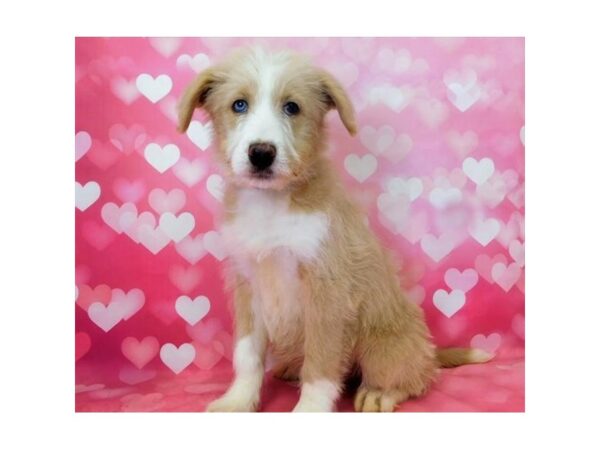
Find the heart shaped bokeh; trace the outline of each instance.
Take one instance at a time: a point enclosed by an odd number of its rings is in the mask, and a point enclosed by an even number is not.
[[[473,347],[493,352],[499,363],[459,368],[451,378],[445,370],[431,394],[404,404],[403,410],[523,410],[523,383],[525,253],[524,230],[524,40],[519,38],[151,38],[77,38],[76,43],[75,202],[76,226],[76,297],[75,308],[76,410],[81,411],[202,411],[207,402],[223,391],[231,376],[233,332],[229,300],[222,279],[222,265],[227,256],[219,230],[224,184],[223,174],[213,158],[215,144],[211,119],[198,109],[186,134],[176,132],[176,102],[195,76],[237,46],[258,44],[273,48],[287,48],[308,54],[316,64],[333,73],[347,90],[357,110],[358,133],[350,137],[333,110],[326,119],[329,134],[328,152],[347,190],[365,210],[367,223],[394,256],[407,298],[422,307],[436,345]],[[298,393],[293,387],[268,381],[263,410],[291,410]],[[351,410],[351,399],[343,399],[339,410]]]

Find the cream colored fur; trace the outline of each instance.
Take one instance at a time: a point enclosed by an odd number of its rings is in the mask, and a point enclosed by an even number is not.
[[[352,105],[346,93],[336,80],[304,59],[287,52],[271,53],[254,49],[241,51],[202,73],[184,94],[180,108],[180,131],[187,129],[195,107],[204,107],[213,119],[218,145],[216,154],[223,167],[227,182],[223,231],[231,256],[227,271],[228,286],[234,293],[237,342],[234,359],[236,378],[227,393],[208,407],[210,411],[255,410],[258,406],[266,349],[270,348],[277,362],[276,373],[286,379],[301,379],[301,395],[295,411],[332,411],[347,376],[358,371],[362,381],[355,398],[355,410],[360,411],[392,411],[397,403],[426,392],[441,367],[488,360],[491,355],[464,349],[436,350],[419,307],[407,300],[400,288],[396,267],[363,220],[364,215],[348,197],[325,155],[324,115],[335,108],[349,132],[355,134],[356,126]],[[272,177],[266,180],[254,177],[245,158],[246,147],[256,141],[272,142],[277,148]],[[232,113],[231,106],[236,99],[244,99],[250,105],[246,114]],[[290,117],[282,113],[282,106],[289,101],[297,102],[300,114]]]

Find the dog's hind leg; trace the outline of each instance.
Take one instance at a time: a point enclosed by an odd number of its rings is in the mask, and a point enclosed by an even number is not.
[[[422,339],[418,336],[399,336],[395,334],[378,331],[363,343],[359,359],[362,382],[356,394],[354,404],[355,410],[361,412],[392,412],[397,404],[404,401],[410,397],[421,395],[427,390],[437,371],[434,349],[427,339]]]

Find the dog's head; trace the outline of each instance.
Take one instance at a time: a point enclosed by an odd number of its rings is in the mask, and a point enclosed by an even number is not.
[[[202,107],[208,112],[212,120],[218,144],[218,155],[232,181],[238,185],[271,189],[280,189],[295,181],[304,179],[322,150],[324,116],[331,109],[336,109],[343,123],[351,135],[355,134],[356,128],[353,107],[344,89],[330,74],[310,64],[307,60],[289,52],[269,53],[259,48],[239,50],[219,64],[207,69],[189,86],[180,103],[179,120],[179,131],[183,132],[187,130],[195,108]]]

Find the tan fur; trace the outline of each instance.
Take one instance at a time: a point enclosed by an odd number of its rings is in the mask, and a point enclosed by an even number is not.
[[[254,328],[254,315],[252,309],[252,290],[250,284],[240,276],[235,276],[235,285],[229,286],[230,291],[234,292],[234,307],[236,327],[236,338],[241,338],[253,332]]]
[[[294,144],[300,156],[289,177],[275,188],[289,193],[289,210],[297,212],[323,212],[329,220],[329,237],[322,245],[317,259],[299,264],[298,271],[303,315],[297,326],[276,334],[276,342],[269,342],[278,362],[276,374],[288,379],[299,377],[303,383],[326,379],[340,385],[355,367],[360,371],[362,382],[355,399],[355,410],[360,411],[392,411],[397,403],[426,392],[440,368],[473,362],[482,362],[485,358],[468,350],[436,350],[420,308],[406,299],[400,288],[396,266],[364,222],[362,213],[347,196],[324,153],[324,115],[334,107],[350,134],[357,132],[352,105],[342,87],[331,75],[313,67],[303,59],[290,55],[284,74],[279,79],[275,103],[291,98],[300,103],[302,113],[293,119]],[[195,107],[203,105],[212,117],[219,146],[218,152],[229,182],[224,198],[226,223],[235,217],[239,189],[229,168],[225,150],[228,129],[238,120],[230,111],[230,104],[241,95],[251,99],[255,92],[253,76],[247,73],[247,52],[241,52],[200,75],[184,95],[180,111],[180,130],[186,130]],[[236,296],[236,326],[238,337],[250,332],[253,326],[249,280],[239,281],[239,275],[234,275]],[[278,308],[278,296],[286,295],[286,287],[279,284],[280,271],[277,264],[268,258],[257,262],[257,279],[252,281],[270,289],[272,308]]]

